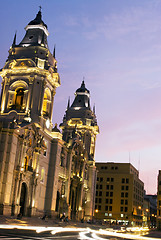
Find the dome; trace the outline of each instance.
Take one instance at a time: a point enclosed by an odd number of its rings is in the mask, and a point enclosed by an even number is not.
[[[30,21],[28,25],[39,25],[40,24],[46,27],[47,29],[47,25],[42,21],[42,17],[40,9],[38,13],[39,14],[37,14],[35,19],[31,21]]]
[[[84,80],[83,79],[80,89],[79,87],[76,91],[76,93],[82,92],[80,93],[90,93],[90,92],[85,86]]]

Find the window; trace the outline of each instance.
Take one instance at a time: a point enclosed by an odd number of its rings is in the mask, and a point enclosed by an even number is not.
[[[110,192],[110,196],[112,197],[113,196],[113,192]]]
[[[106,189],[109,190],[109,185],[106,185]]]
[[[112,186],[111,184],[110,189],[113,190],[113,185]]]
[[[110,204],[114,203],[113,202],[113,199],[110,199]]]
[[[112,206],[109,206],[109,211],[112,211]]]
[[[51,102],[51,92],[49,88],[46,88],[44,93],[43,104],[42,108],[42,112],[44,116],[49,116],[51,109],[50,110]]]
[[[129,183],[129,179],[127,177],[126,179],[126,183]]]
[[[106,196],[109,196],[109,192],[106,192]]]
[[[122,198],[121,200],[121,205],[123,205],[124,204],[124,200]]]
[[[104,181],[103,180],[102,176],[101,178],[100,176],[100,182]]]
[[[120,212],[123,212],[123,207],[120,207]]]
[[[101,197],[100,199],[99,197],[99,203],[103,202],[102,201]]]
[[[109,201],[108,200],[110,199],[106,199],[106,203],[107,205]]]
[[[126,186],[126,190],[130,189],[129,188],[129,186]]]
[[[97,197],[95,200],[95,203],[99,202],[98,201]]]
[[[125,205],[128,205],[128,200],[125,200]]]
[[[96,189],[98,189],[98,183],[96,186]]]
[[[96,196],[98,196],[98,191],[96,191]]]
[[[100,191],[99,194],[99,196],[102,196],[102,191]]]
[[[100,189],[102,189],[102,185],[100,185]]]
[[[111,182],[114,182],[114,178],[111,178]]]
[[[125,178],[122,178],[122,183],[125,183]]]
[[[129,211],[128,210],[127,206],[126,208],[125,206],[125,212]]]
[[[124,190],[124,186],[121,186],[121,190]]]
[[[105,211],[108,211],[108,206],[105,206]]]
[[[124,192],[121,192],[121,197],[124,197]]]
[[[128,192],[126,192],[125,195],[125,197],[128,197]]]
[[[101,210],[101,205],[98,205],[98,210]]]
[[[111,181],[110,180],[110,178],[107,178],[107,182]]]
[[[97,181],[99,181],[99,177],[97,177]]]
[[[95,205],[95,209],[97,209],[97,205]]]
[[[19,88],[16,92],[15,104],[17,107],[15,108],[20,107],[21,107],[23,103],[24,94],[24,90],[20,88],[20,90]]]

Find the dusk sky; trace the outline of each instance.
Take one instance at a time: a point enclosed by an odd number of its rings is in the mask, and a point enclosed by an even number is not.
[[[42,15],[43,21],[47,24],[49,32],[48,42],[51,53],[53,52],[54,44],[56,44],[56,58],[58,62],[58,70],[61,80],[61,85],[56,91],[54,106],[53,123],[61,124],[66,108],[69,95],[73,102],[75,90],[80,87],[83,77],[85,77],[85,83],[91,94],[91,108],[95,102],[96,108],[96,112],[100,133],[97,137],[95,160],[98,162],[130,162],[140,171],[140,178],[144,182],[146,192],[154,195],[157,191],[157,177],[159,169],[161,169],[161,0],[67,0],[30,0],[26,1],[22,0],[1,0],[0,13],[0,68],[3,67],[7,58],[9,48],[12,44],[15,32],[17,29],[17,44],[21,41],[25,33],[24,27],[35,18],[41,4],[42,8]]]

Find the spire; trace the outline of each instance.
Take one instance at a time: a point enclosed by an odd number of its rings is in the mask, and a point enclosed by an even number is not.
[[[16,44],[17,31],[16,30],[14,37],[12,46],[13,48]]]
[[[93,106],[93,112],[95,115],[95,103]]]
[[[54,45],[53,56],[55,59],[55,51],[56,45]]]
[[[68,99],[67,110],[70,108],[70,96]]]

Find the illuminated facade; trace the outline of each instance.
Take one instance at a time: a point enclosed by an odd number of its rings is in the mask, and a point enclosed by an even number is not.
[[[143,200],[144,186],[143,182],[139,178],[139,172],[129,163],[112,163],[96,163],[97,171],[98,169],[97,178],[96,190],[95,209],[95,218],[100,220],[100,219],[110,223],[127,225],[128,224],[135,226],[142,225],[143,217]]]
[[[72,105],[68,104],[68,108],[61,125],[62,133],[59,130],[56,125],[53,129],[52,120],[54,96],[56,92],[56,88],[60,86],[60,79],[57,70],[57,62],[55,58],[55,48],[53,54],[49,51],[47,40],[48,33],[47,26],[42,20],[40,10],[35,18],[25,27],[26,33],[22,41],[16,45],[16,34],[5,65],[1,70],[2,84],[0,111],[0,214],[9,215],[15,215],[20,213],[28,216],[45,214],[50,216],[54,216],[64,213],[70,218],[75,219],[80,219],[82,218],[91,219],[94,213],[94,197],[96,170],[94,156],[95,144],[96,136],[99,131],[97,124],[95,113],[91,110],[89,100],[89,92],[85,87],[84,81],[76,92],[76,96]]]

